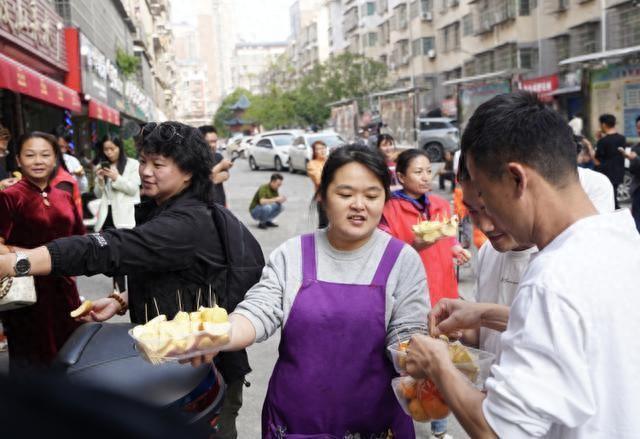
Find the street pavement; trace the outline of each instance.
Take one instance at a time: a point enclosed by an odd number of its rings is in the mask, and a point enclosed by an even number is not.
[[[248,207],[257,187],[269,181],[272,170],[250,171],[246,160],[237,160],[231,173],[231,178],[225,185],[230,209],[245,223],[261,244],[266,259],[273,250],[287,239],[303,233],[307,233],[315,229],[317,220],[315,206],[311,203],[313,188],[311,181],[305,175],[286,173],[280,193],[287,197],[284,211],[276,220],[280,227],[263,230],[257,228],[257,222],[250,218]],[[253,372],[247,376],[247,381],[251,383],[250,387],[244,389],[244,400],[238,421],[238,437],[242,439],[260,439],[261,411],[270,376],[276,361],[280,336],[279,331],[267,341],[250,347],[248,351]],[[79,277],[77,281],[80,295],[88,299],[94,300],[108,295],[111,289],[111,280],[104,276],[99,275],[90,277]],[[462,269],[461,274],[461,290],[463,295],[469,295],[472,288],[472,274],[470,269]],[[456,439],[468,437],[462,430],[454,418],[450,416],[449,431]],[[417,429],[419,438],[429,438],[428,424],[419,424]],[[0,372],[7,369],[7,356],[4,352],[0,357]],[[112,322],[128,321],[128,315],[113,317]],[[441,195],[450,197],[449,193]]]

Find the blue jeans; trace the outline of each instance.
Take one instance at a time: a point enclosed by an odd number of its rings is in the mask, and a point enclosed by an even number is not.
[[[271,203],[273,204],[258,205],[250,211],[252,218],[260,222],[260,223],[264,223],[272,220],[280,214],[284,208],[281,203]]]
[[[439,420],[435,420],[431,422],[431,430],[433,434],[438,434],[445,433],[447,430],[447,418],[444,418]]]

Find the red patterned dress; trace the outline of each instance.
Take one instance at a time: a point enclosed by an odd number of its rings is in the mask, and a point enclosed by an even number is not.
[[[74,279],[70,277],[54,276],[36,276],[35,281],[37,296],[37,301],[35,305],[0,313],[0,317],[8,338],[11,369],[48,366],[52,361],[60,348],[79,324],[70,317],[69,313],[80,305],[78,293]],[[43,191],[28,180],[24,179],[0,193],[0,235],[7,245],[25,248],[34,248],[45,244],[57,238],[86,233],[81,218],[70,195],[59,189],[48,187]]]

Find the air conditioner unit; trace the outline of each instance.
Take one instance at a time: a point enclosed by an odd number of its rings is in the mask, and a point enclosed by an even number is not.
[[[421,15],[422,19],[426,21],[432,21],[433,18],[432,13],[431,11],[423,11]]]
[[[433,59],[436,57],[436,51],[433,49],[429,49],[427,53],[428,58]]]

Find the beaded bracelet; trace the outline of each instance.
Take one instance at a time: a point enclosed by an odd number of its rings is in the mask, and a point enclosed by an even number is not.
[[[121,316],[125,314],[127,314],[126,313],[128,309],[128,305],[121,295],[117,293],[113,293],[107,297],[111,298],[117,301],[120,305],[120,310],[116,313]]]

